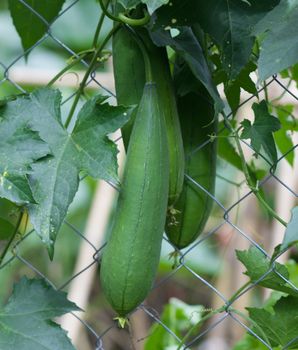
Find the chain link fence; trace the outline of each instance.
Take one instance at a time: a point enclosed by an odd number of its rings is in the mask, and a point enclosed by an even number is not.
[[[182,269],[192,276],[192,282],[198,291],[202,288],[208,290],[211,296],[217,298],[217,304],[222,306],[222,311],[209,319],[207,325],[195,331],[184,345],[182,349],[211,349],[215,347],[203,347],[202,342],[210,334],[227,322],[232,327],[236,327],[236,325],[256,338],[268,349],[273,348],[253,331],[252,325],[234,311],[234,307],[240,299],[252,290],[272,272],[288,283],[294,290],[298,291],[297,287],[283,276],[276,268],[276,257],[270,269],[257,281],[246,286],[236,298],[230,301],[230,296],[223,292],[217,283],[196,272],[188,262],[188,256],[193,253],[202,245],[216,237],[220,240],[225,231],[233,230],[235,237],[257,248],[269,260],[271,255],[262,246],[262,232],[258,232],[258,236],[246,229],[248,226],[246,220],[252,220],[248,217],[242,216],[241,222],[235,218],[235,212],[246,202],[250,202],[249,206],[256,203],[252,200],[254,193],[245,184],[242,177],[230,178],[230,191],[225,195],[234,199],[230,202],[209,193],[185,173],[186,178],[193,183],[202,191],[212,198],[217,215],[217,219],[208,224],[207,229],[191,247],[181,252],[179,263],[173,270],[168,272],[155,284],[153,292],[158,294],[170,280],[174,279]],[[18,0],[21,5],[25,6],[47,26],[47,34],[27,51],[16,56],[8,62],[4,60],[0,52],[0,87],[9,84],[17,91],[21,93],[27,92],[23,84],[17,81],[12,77],[14,68],[24,61],[26,55],[35,50],[46,41],[50,40],[52,45],[62,51],[68,57],[78,57],[75,51],[59,39],[59,34],[53,34],[52,28],[56,20],[64,17],[80,0],[68,2],[59,16],[53,23],[49,23],[35,11],[24,0]],[[83,232],[79,230],[70,222],[66,220],[64,225],[68,227],[68,234],[72,235],[81,242],[85,242],[93,252],[92,262],[83,268],[77,273],[58,285],[54,284],[49,276],[44,273],[40,266],[35,266],[28,257],[23,255],[22,248],[25,243],[35,232],[30,231],[18,241],[14,248],[13,254],[3,264],[0,269],[0,273],[18,261],[29,269],[35,275],[45,279],[55,290],[66,290],[73,281],[92,267],[100,263],[100,257],[104,245],[98,247],[86,238]],[[96,326],[96,322],[91,325],[83,317],[73,313],[72,316],[78,319],[88,332],[96,350],[106,349],[106,339],[118,328],[111,318],[104,328]],[[268,173],[259,184],[259,188],[272,188],[281,187],[286,192],[288,197],[294,202],[297,197],[297,189],[288,184],[287,178],[280,177],[263,155],[257,155],[268,163]],[[154,305],[150,306],[149,302],[140,306],[135,312],[141,313],[152,321],[157,323],[172,337],[179,342],[181,341],[173,329],[161,320],[160,312],[156,310]],[[272,86],[283,91],[285,98],[291,99],[291,104],[298,104],[298,93],[290,87],[279,77],[275,76],[258,90],[260,96],[266,89],[270,90]],[[111,89],[106,87],[97,76],[95,71],[90,74],[87,87],[95,84],[99,89],[103,89],[108,95],[114,97]],[[297,154],[298,143],[278,159],[277,168],[282,167],[286,160],[286,156],[292,152]],[[250,106],[251,101],[257,96],[255,95],[242,100],[239,107]],[[254,153],[250,145],[242,139],[242,145],[247,154]],[[134,339],[135,343],[142,344],[150,334],[144,334],[140,339]],[[75,95],[75,91],[64,98],[63,105],[70,101]],[[81,69],[85,69],[89,66],[87,61],[81,60]],[[233,195],[231,195],[241,188],[241,193],[236,200]],[[298,336],[282,349],[286,349],[298,339]],[[197,147],[197,152],[204,147],[210,140]],[[236,280],[242,276],[235,275],[231,277]],[[223,130],[219,130],[218,136],[220,136]],[[240,108],[240,117],[243,110]],[[243,184],[240,187],[237,181]],[[279,237],[282,241],[282,232]],[[222,180],[223,176],[217,177]],[[226,116],[231,117],[232,113]]]

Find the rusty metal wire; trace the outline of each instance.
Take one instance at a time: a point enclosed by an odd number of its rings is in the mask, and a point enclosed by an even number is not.
[[[222,203],[221,199],[210,193],[199,183],[186,174],[186,178],[212,199],[215,206],[221,210],[221,217],[218,223],[207,231],[191,246],[181,253],[178,266],[161,280],[154,285],[153,289],[160,289],[182,269],[191,274],[198,283],[198,288],[203,284],[212,293],[216,294],[221,301],[223,307],[218,318],[199,331],[184,345],[182,349],[195,349],[199,341],[210,332],[228,319],[232,320],[258,340],[268,349],[273,349],[266,341],[253,331],[253,327],[235,313],[232,307],[237,300],[254,288],[271,273],[276,274],[291,286],[294,290],[298,291],[297,287],[277,271],[276,266],[277,255],[270,268],[259,280],[247,286],[233,301],[229,301],[230,296],[224,294],[211,282],[193,270],[187,263],[187,257],[199,246],[214,236],[218,234],[223,226],[227,225],[245,240],[255,247],[269,260],[270,255],[253,237],[251,233],[241,229],[241,223],[234,222],[231,215],[232,211],[253,195],[253,191],[248,188],[247,192],[227,207]],[[28,233],[18,241],[14,248],[13,255],[1,265],[0,272],[18,260],[27,267],[36,275],[46,280],[56,290],[65,290],[75,278],[82,274],[92,266],[100,262],[100,255],[103,247],[95,247],[71,222],[65,221],[65,223],[76,238],[87,243],[93,250],[93,261],[79,272],[66,280],[59,286],[55,285],[40,269],[23,256],[21,248],[25,241],[32,235],[33,231]],[[49,23],[23,0],[17,0],[32,11],[48,28],[46,35],[25,52],[21,53],[7,63],[3,63],[0,52],[0,68],[3,77],[0,81],[0,86],[5,83],[9,83],[21,93],[27,92],[21,85],[10,78],[10,72],[17,63],[24,59],[25,55],[34,50],[47,39],[51,39],[53,44],[61,49],[70,57],[79,57],[74,51],[59,39],[51,30],[53,23]],[[81,318],[73,314],[82,324],[94,340],[96,350],[105,349],[105,338],[117,325],[112,323],[104,329],[96,329]],[[259,184],[259,188],[264,187],[267,182],[274,181],[285,188],[291,195],[297,198],[297,190],[290,187],[274,173],[274,167],[268,161],[264,155],[258,154],[269,166],[268,173]],[[163,323],[158,312],[148,305],[142,304],[137,311],[145,314],[153,321],[161,325],[167,333],[180,343],[181,340],[170,327]],[[287,95],[298,102],[298,96],[275,75],[258,92],[259,94],[268,87],[276,84],[282,88]],[[94,82],[108,94],[114,96],[112,92],[101,84],[95,77],[95,72],[92,72],[87,83]],[[62,17],[81,0],[76,0],[69,3],[57,18]],[[297,150],[298,145],[295,146],[279,157],[276,166],[280,165],[288,154]],[[257,95],[251,95],[241,102],[239,108],[249,103]],[[211,139],[198,146],[190,156],[207,145]],[[72,93],[62,102],[65,103],[73,98],[76,93]],[[242,146],[252,149],[250,144],[242,140]],[[295,338],[283,349],[287,349],[298,338]],[[87,69],[88,63],[82,59],[81,64]],[[232,111],[227,115],[228,119],[233,115]],[[226,127],[218,132],[218,135],[222,132]],[[138,341],[143,341],[145,338]]]

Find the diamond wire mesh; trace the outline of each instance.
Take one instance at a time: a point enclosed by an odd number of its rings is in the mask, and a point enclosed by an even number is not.
[[[231,218],[231,212],[246,200],[253,195],[253,191],[249,190],[228,206],[224,205],[219,198],[209,192],[186,173],[186,178],[194,184],[202,191],[212,198],[214,205],[221,209],[222,213],[221,221],[212,227],[189,248],[181,253],[179,264],[152,288],[157,289],[161,287],[182,269],[186,270],[198,281],[206,286],[211,292],[216,294],[224,307],[218,318],[211,322],[205,329],[199,330],[192,340],[185,344],[183,349],[194,349],[194,345],[198,343],[203,337],[229,318],[260,341],[268,350],[273,348],[254,332],[251,326],[242,319],[231,308],[235,302],[259,284],[269,274],[273,272],[288,283],[294,290],[298,291],[297,287],[277,271],[275,264],[279,256],[275,257],[272,267],[257,281],[249,285],[230,303],[229,297],[225,295],[210,282],[188,265],[187,260],[188,255],[207,240],[216,235],[223,226],[227,225],[255,247],[269,260],[270,256],[252,236],[252,234],[245,231]],[[28,258],[24,258],[21,251],[22,244],[34,234],[32,230],[17,242],[14,248],[13,255],[0,267],[0,272],[8,266],[17,260],[26,266],[35,274],[46,280],[54,289],[59,290],[66,289],[74,279],[94,265],[99,263],[101,252],[105,244],[100,247],[96,247],[71,223],[65,220],[65,224],[69,227],[74,235],[91,246],[94,252],[92,262],[78,273],[65,280],[60,286],[55,285],[48,276],[41,271],[38,266],[34,266]],[[31,10],[47,27],[47,34],[24,53],[20,54],[7,64],[3,63],[0,56],[0,67],[3,71],[3,76],[0,82],[0,86],[5,83],[9,83],[22,93],[27,91],[10,77],[10,70],[30,52],[34,50],[49,38],[68,55],[74,57],[79,57],[72,49],[60,40],[58,36],[53,34],[51,30],[54,22],[59,18],[64,16],[71,8],[77,4],[80,0],[71,1],[53,22],[49,23],[23,0],[16,0]],[[77,315],[73,314],[83,325],[94,339],[96,350],[104,349],[105,337],[113,328],[117,328],[115,323],[103,329],[97,330]],[[181,340],[170,327],[161,320],[159,312],[147,305],[141,304],[138,309],[160,325],[175,339],[180,342]],[[268,182],[273,180],[285,188],[291,195],[297,198],[297,192],[275,174],[272,165],[267,174],[259,184],[260,189]],[[258,91],[259,95],[265,88],[275,84],[279,85],[297,104],[298,94],[293,93],[276,75]],[[95,77],[95,71],[90,74],[87,86],[92,82],[97,84],[100,88],[106,91],[110,96],[114,96],[112,92],[100,83]],[[278,158],[277,167],[289,153],[297,151],[298,143]],[[241,102],[239,108],[249,103],[257,95],[252,95]],[[211,139],[198,146],[193,154],[207,145]],[[62,102],[66,103],[74,97],[75,91]],[[282,348],[286,349],[297,340],[298,336]],[[243,147],[252,148],[246,141],[241,140]],[[88,63],[81,59],[82,67],[88,68]],[[269,161],[260,153],[261,158],[270,165]],[[231,118],[232,112],[226,116]],[[147,339],[148,335],[139,340]],[[226,125],[218,134],[222,132]]]

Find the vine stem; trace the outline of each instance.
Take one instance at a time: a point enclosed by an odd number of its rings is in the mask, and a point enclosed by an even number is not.
[[[82,93],[83,93],[87,81],[89,76],[94,68],[95,65],[97,61],[97,59],[99,55],[105,46],[111,38],[119,28],[121,24],[116,24],[111,30],[105,38],[101,45],[99,46],[95,52],[88,68],[83,78],[79,88],[75,96],[75,98],[65,123],[65,127],[66,129],[69,125],[73,116],[78,103]]]
[[[240,138],[238,133],[233,127],[227,118],[225,116],[225,122],[232,132],[234,139],[235,137],[236,144],[239,154],[241,161],[242,167],[248,186],[258,199],[259,201],[270,214],[271,215],[280,222],[283,226],[287,227],[287,223],[275,212],[265,200],[260,193],[258,188],[255,187],[250,175],[249,172],[246,162],[242,147],[240,142]]]
[[[0,256],[0,268],[1,266],[3,261],[9,249],[17,234],[21,223],[24,215],[24,212],[21,212],[18,219],[17,224],[13,233],[11,237]]]
[[[264,83],[264,87],[265,99],[267,103],[269,103],[269,99],[268,86],[265,80]]]
[[[150,16],[147,11],[144,11],[144,17],[139,19],[136,19],[128,17],[123,13],[119,13],[119,15],[117,16],[115,16],[106,9],[108,8],[104,5],[103,0],[99,0],[99,3],[104,14],[106,16],[115,22],[119,22],[130,25],[131,26],[143,26],[147,24],[150,20],[151,17]]]
[[[150,16],[146,11],[145,14],[143,18],[137,19],[130,18],[126,16],[122,13],[120,13],[118,17],[120,21],[128,25],[133,26],[143,26],[147,24],[150,20]]]
[[[69,64],[51,79],[51,81],[47,84],[47,88],[53,85],[57,80],[71,68],[83,60],[87,56],[91,53],[89,49],[88,52],[84,53],[84,54],[77,57]],[[105,17],[105,15],[103,11],[98,22],[94,36],[92,45],[95,51],[97,43],[99,35],[101,31]],[[107,0],[107,5],[109,4],[111,0]]]
[[[251,284],[251,280],[249,280],[236,291],[229,300],[228,303],[231,304],[238,298],[239,294],[241,294],[243,291],[244,290]]]
[[[57,80],[71,68],[74,66],[86,57],[86,56],[90,54],[88,53],[85,54],[75,59],[58,73],[58,74],[55,75],[47,85],[47,87],[49,87],[53,85]]]
[[[96,30],[94,37],[92,46],[95,48],[96,48],[98,39],[99,37],[100,32],[102,28],[104,20],[106,15],[104,11],[102,11]],[[111,1],[111,0],[107,0],[106,5],[108,7]],[[101,7],[102,9],[102,6]]]

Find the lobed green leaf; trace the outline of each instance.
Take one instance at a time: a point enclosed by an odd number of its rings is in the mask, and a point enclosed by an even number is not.
[[[47,156],[31,165],[31,171],[29,175],[30,185],[36,203],[31,200],[28,208],[31,221],[36,231],[48,248],[51,258],[53,254],[53,247],[56,236],[65,217],[69,206],[77,190],[79,182],[79,172],[84,171],[95,178],[99,178],[118,184],[117,169],[117,146],[106,136],[110,133],[115,131],[128,121],[132,109],[120,106],[113,107],[103,101],[107,98],[100,96],[96,96],[86,103],[80,111],[73,131],[70,135],[62,124],[60,111],[61,97],[60,91],[43,88],[35,91],[27,97],[23,97],[8,103],[3,113],[9,126],[15,116],[21,122],[20,125],[34,125],[40,136],[47,144],[51,151],[51,156]],[[31,133],[28,137],[29,144],[35,134]],[[3,164],[11,164],[10,158]],[[37,155],[40,157],[41,149]]]
[[[253,124],[247,119],[241,122],[243,129],[241,136],[242,139],[251,139],[251,145],[256,153],[260,153],[262,147],[266,154],[269,158],[272,164],[275,164],[277,161],[277,154],[275,142],[273,136],[273,132],[278,131],[281,126],[280,121],[275,117],[269,114],[267,105],[265,101],[262,101],[258,104],[254,103],[252,108],[255,114],[255,118]]]
[[[55,350],[65,349],[66,350],[75,350],[65,332],[55,323],[51,319],[75,310],[80,310],[75,304],[67,300],[66,293],[55,290],[43,280],[30,280],[24,277],[14,287],[13,292],[8,302],[0,311],[0,346],[1,350],[21,349],[26,350],[38,350],[42,349]]]

